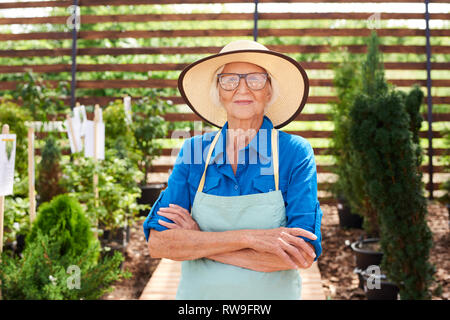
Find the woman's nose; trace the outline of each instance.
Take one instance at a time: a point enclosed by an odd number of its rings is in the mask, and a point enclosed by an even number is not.
[[[250,91],[250,90],[247,85],[245,78],[240,78],[239,81],[238,87],[236,89],[237,92],[245,92]]]

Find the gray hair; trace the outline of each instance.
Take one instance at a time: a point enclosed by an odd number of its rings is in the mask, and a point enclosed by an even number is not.
[[[217,76],[219,74],[224,70],[225,64],[217,69],[213,75],[212,81],[210,89],[210,96],[215,105],[223,108],[223,105],[220,100]],[[271,92],[271,98],[267,104],[264,110],[264,114],[266,112],[269,107],[273,104],[278,97],[279,93],[279,88],[277,80],[273,77],[271,73],[266,70],[270,78]]]

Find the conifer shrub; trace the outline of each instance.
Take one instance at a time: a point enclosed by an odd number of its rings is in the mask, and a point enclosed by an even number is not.
[[[419,121],[420,117],[419,110],[423,99],[417,86],[407,94],[389,87],[379,71],[366,76],[365,88],[357,95],[350,111],[350,140],[358,158],[363,167],[364,187],[377,214],[377,219],[380,226],[381,247],[384,254],[381,266],[382,271],[386,273],[389,279],[399,287],[401,299],[429,299],[431,295],[429,289],[434,269],[429,262],[429,254],[432,244],[432,236],[426,221],[427,203],[423,191],[422,175],[420,169],[421,150],[418,140]]]
[[[123,260],[123,256],[117,251],[112,257],[99,258],[100,246],[93,234],[88,220],[84,215],[80,205],[76,200],[67,195],[59,195],[50,202],[42,205],[27,237],[25,249],[21,258],[14,258],[3,254],[0,273],[2,291],[4,299],[97,299],[110,289],[111,284],[123,277],[129,277],[130,273],[119,270],[120,264]]]
[[[38,177],[36,182],[36,186],[39,197],[39,202],[41,203],[50,201],[54,197],[65,192],[60,184],[60,180],[62,175],[62,171],[60,165],[62,153],[57,141],[53,135],[49,135],[45,140],[45,143],[41,152],[41,160],[38,166]]]

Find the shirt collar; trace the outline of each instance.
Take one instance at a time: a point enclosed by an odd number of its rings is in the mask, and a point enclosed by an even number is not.
[[[262,124],[256,135],[253,138],[247,146],[239,151],[241,153],[245,152],[248,150],[258,156],[267,160],[270,159],[271,149],[271,131],[273,128],[273,124],[271,120],[266,116],[264,116]],[[228,120],[219,133],[221,135],[218,140],[211,156],[211,160],[219,165],[225,164],[226,146],[226,131],[228,128]]]

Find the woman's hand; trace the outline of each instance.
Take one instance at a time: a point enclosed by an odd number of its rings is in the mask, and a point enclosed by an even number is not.
[[[317,238],[314,234],[303,229],[299,228],[283,228],[255,230],[249,230],[246,238],[248,242],[248,246],[252,249],[262,252],[267,252],[275,254],[293,268],[309,268],[313,262],[316,255],[311,245],[306,242],[297,236],[302,236],[314,240]]]
[[[169,207],[161,207],[157,213],[158,215],[163,216],[173,221],[175,223],[170,223],[163,220],[159,220],[159,224],[160,224],[170,229],[177,229],[194,230],[201,231],[198,225],[187,210],[182,207],[175,204],[169,204]]]

